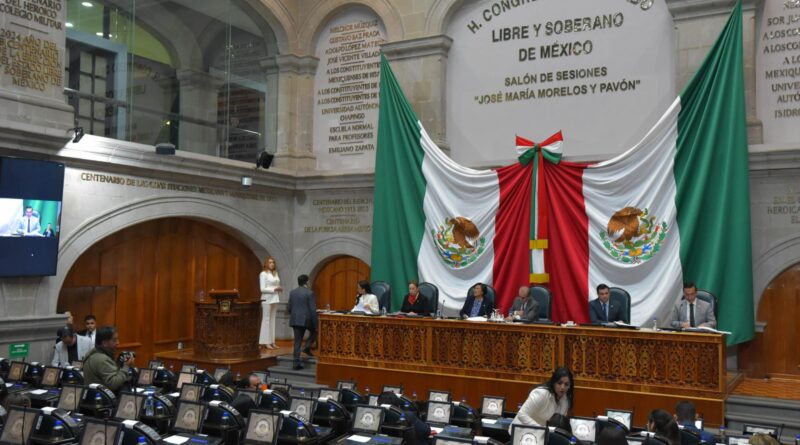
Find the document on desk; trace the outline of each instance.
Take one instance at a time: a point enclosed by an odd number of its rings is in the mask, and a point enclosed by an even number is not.
[[[488,319],[486,317],[482,316],[477,316],[475,317],[471,317],[467,318],[467,321],[484,322],[486,322]]]
[[[357,435],[358,434],[347,437],[349,441],[350,440],[361,443],[365,443],[370,441],[372,437]]]
[[[182,444],[188,441],[189,441],[190,438],[182,436],[177,435],[173,435],[163,439],[163,442],[178,445]]]
[[[29,392],[30,394],[39,395],[46,394],[47,392],[47,390],[41,389],[35,389],[37,390],[32,390]]]
[[[485,424],[496,424],[497,422],[497,420],[495,419],[484,418],[480,421]]]

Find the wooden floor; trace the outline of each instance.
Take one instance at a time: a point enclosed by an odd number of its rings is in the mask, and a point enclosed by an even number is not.
[[[214,359],[195,356],[193,348],[169,351],[163,351],[155,354],[155,357],[163,361],[166,366],[175,369],[180,369],[181,365],[187,363],[195,363],[199,368],[214,372],[212,371],[218,367],[230,368],[234,373],[246,374],[254,370],[264,370],[277,364],[277,357],[283,355],[291,355],[293,348],[293,340],[278,340],[276,343],[279,349],[266,349],[260,351],[259,356],[246,359]]]
[[[745,396],[772,398],[800,401],[800,377],[788,376],[784,377],[774,377],[766,379],[742,378],[731,392],[731,394]]]

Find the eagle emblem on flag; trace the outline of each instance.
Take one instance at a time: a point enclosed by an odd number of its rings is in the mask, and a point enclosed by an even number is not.
[[[463,216],[447,217],[445,224],[439,225],[438,229],[431,229],[431,233],[441,259],[449,268],[458,269],[466,267],[475,262],[485,251],[486,244],[485,237],[480,236],[480,229],[469,219]]]
[[[658,252],[667,234],[668,228],[666,221],[658,223],[656,216],[650,216],[647,208],[641,209],[630,206],[617,211],[610,217],[605,230],[600,230],[599,235],[604,247],[611,256],[622,263],[631,264],[636,264],[648,261]]]

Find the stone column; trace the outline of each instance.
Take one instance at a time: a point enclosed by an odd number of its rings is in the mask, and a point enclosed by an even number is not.
[[[446,80],[447,56],[453,40],[445,35],[436,35],[428,37],[382,44],[382,50],[391,63],[393,71],[423,126],[429,133],[434,142],[447,153],[449,153],[446,131]]]
[[[204,72],[190,69],[183,69],[176,72],[179,83],[180,111],[182,119],[179,125],[179,136],[178,149],[215,156],[220,156],[219,144],[221,139],[217,129],[218,97],[219,88],[223,85],[223,80]]]
[[[266,72],[268,93],[267,127],[270,134],[267,138],[267,147],[272,140],[275,154],[274,166],[292,170],[310,170],[315,168],[315,158],[312,145],[313,137],[313,118],[314,76],[318,62],[317,57],[288,54],[265,60],[260,63]]]

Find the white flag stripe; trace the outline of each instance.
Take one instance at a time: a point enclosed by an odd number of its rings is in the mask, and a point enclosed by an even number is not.
[[[421,143],[425,155],[422,168],[427,184],[423,207],[426,216],[425,231],[417,262],[421,282],[426,281],[434,283],[439,289],[439,301],[445,305],[446,315],[454,315],[463,306],[469,286],[477,282],[493,284],[493,263],[494,259],[493,242],[495,231],[495,217],[499,207],[499,186],[497,174],[492,170],[476,170],[459,165],[441,151],[430,138],[425,129],[421,127]],[[478,260],[466,269],[452,269],[440,259],[431,230],[435,231],[450,218],[459,216],[466,217],[474,223],[480,231],[480,237],[485,238],[485,250]]]
[[[636,325],[644,325],[654,318],[658,318],[663,325],[670,310],[680,294],[682,277],[680,258],[680,237],[676,219],[675,195],[676,191],[673,169],[677,138],[677,121],[680,104],[678,98],[659,121],[637,145],[614,159],[594,165],[584,171],[583,190],[589,224],[589,299],[596,298],[595,286],[604,283],[626,289],[632,295],[631,322]],[[600,237],[600,232],[605,231],[613,213],[629,206],[648,211],[650,216],[655,217],[655,224],[668,223],[667,234],[659,250],[651,259],[635,264],[625,264],[611,256]]]

